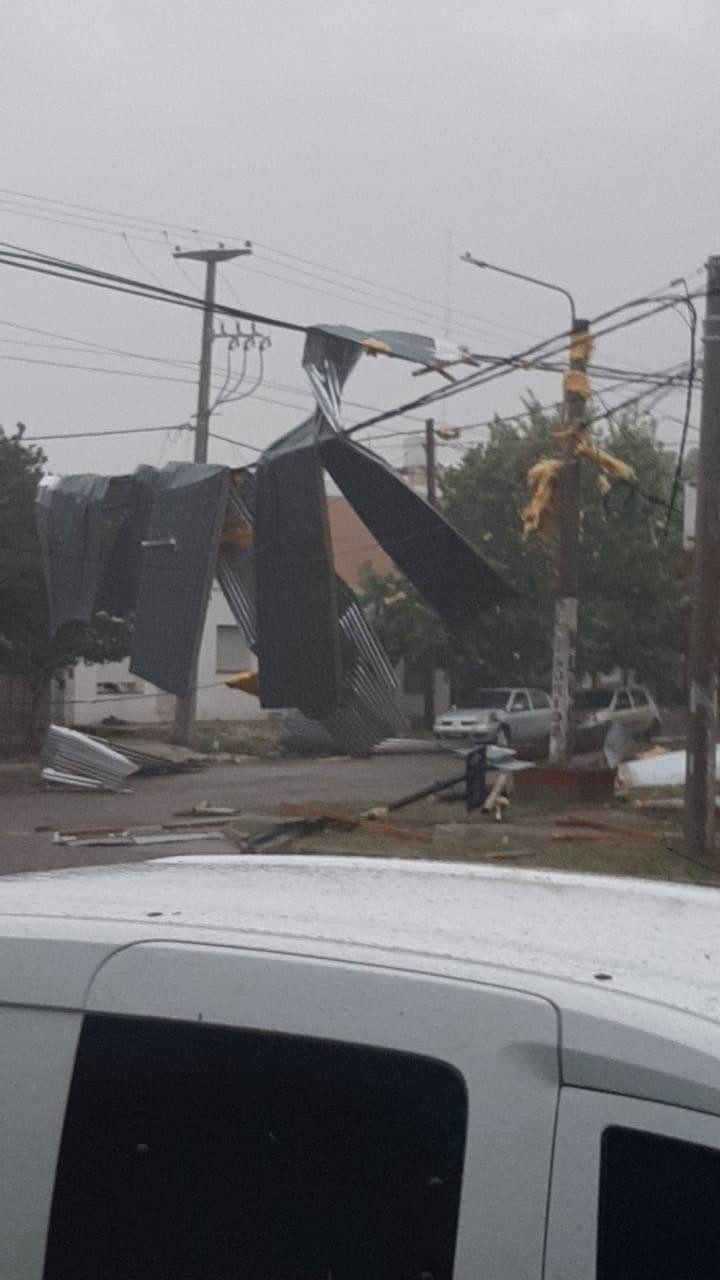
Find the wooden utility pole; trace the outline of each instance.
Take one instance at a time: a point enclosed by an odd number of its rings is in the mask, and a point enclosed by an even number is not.
[[[436,443],[434,419],[427,419],[425,425],[426,490],[428,504],[437,507]],[[426,677],[424,700],[424,724],[426,728],[432,729],[435,719],[435,674],[433,661],[429,659],[429,667]]]
[[[578,563],[580,520],[580,463],[574,452],[578,433],[584,423],[589,390],[586,373],[589,344],[589,322],[573,316],[570,347],[570,367],[564,383],[564,415],[563,466],[558,475],[557,503],[558,523],[552,678],[552,718],[549,749],[550,762],[556,764],[566,763],[572,753],[573,741],[571,714],[575,695],[575,670],[578,604]]]
[[[436,448],[434,419],[427,419],[425,425],[426,485],[427,501],[433,508],[437,506]]]
[[[212,351],[214,332],[214,312],[218,263],[228,261],[251,252],[251,248],[231,249],[221,246],[215,249],[197,250],[184,252],[176,250],[173,257],[204,262],[206,266],[206,273],[198,389],[198,395],[194,445],[194,462],[207,463],[210,419],[210,395],[212,372]],[[174,743],[188,745],[195,725],[196,710],[197,662],[192,672],[188,695],[176,699],[174,736]]]
[[[700,859],[715,858],[715,766],[717,731],[717,689],[718,627],[720,620],[720,255],[708,260],[703,373],[692,589],[692,606],[688,658],[689,705],[685,794],[684,849],[688,857]]]

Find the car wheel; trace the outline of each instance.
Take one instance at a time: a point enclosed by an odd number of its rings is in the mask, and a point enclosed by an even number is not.
[[[509,729],[506,725],[501,724],[497,731],[495,739],[495,745],[504,748],[509,748],[511,744],[511,734]]]

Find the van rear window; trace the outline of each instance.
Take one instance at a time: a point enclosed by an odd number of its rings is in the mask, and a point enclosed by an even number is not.
[[[92,1015],[85,1020],[65,1120],[47,1246],[45,1280],[328,1280],[388,1280],[425,1275],[451,1280],[467,1118],[466,1092],[460,1076],[449,1065],[402,1053],[333,1042],[184,1023]]]
[[[716,1280],[720,1272],[720,1152],[700,1145],[629,1128],[611,1127],[603,1135],[602,1150],[597,1280],[711,1280]]]

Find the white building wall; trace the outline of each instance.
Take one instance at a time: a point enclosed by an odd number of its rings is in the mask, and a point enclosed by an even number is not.
[[[173,721],[175,711],[175,698],[129,672],[129,660],[100,664],[78,664],[66,685],[66,724],[98,726],[110,715],[135,724],[154,724]],[[213,583],[198,663],[197,720],[242,721],[265,718],[267,714],[261,709],[257,698],[227,688],[225,680],[242,669],[256,669],[255,657],[240,639],[239,629],[218,585]],[[218,655],[218,631],[219,627],[236,628],[235,643],[222,645]],[[232,670],[218,670],[218,656],[222,657],[222,650],[233,650],[237,663]]]

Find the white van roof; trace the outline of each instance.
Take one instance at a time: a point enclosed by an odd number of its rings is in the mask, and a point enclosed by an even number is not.
[[[0,962],[4,1001],[81,1007],[93,974],[105,956],[136,941],[167,940],[223,945],[424,973],[534,992],[552,1001],[561,1015],[565,1079],[598,1088],[612,1064],[636,1062],[644,1095],[686,1102],[693,1082],[695,1105],[720,1112],[720,898],[714,889],[625,878],[472,866],[456,863],[345,857],[237,855],[174,856],[145,862],[0,877]],[[613,1043],[613,1031],[620,1033],[622,1047]]]

